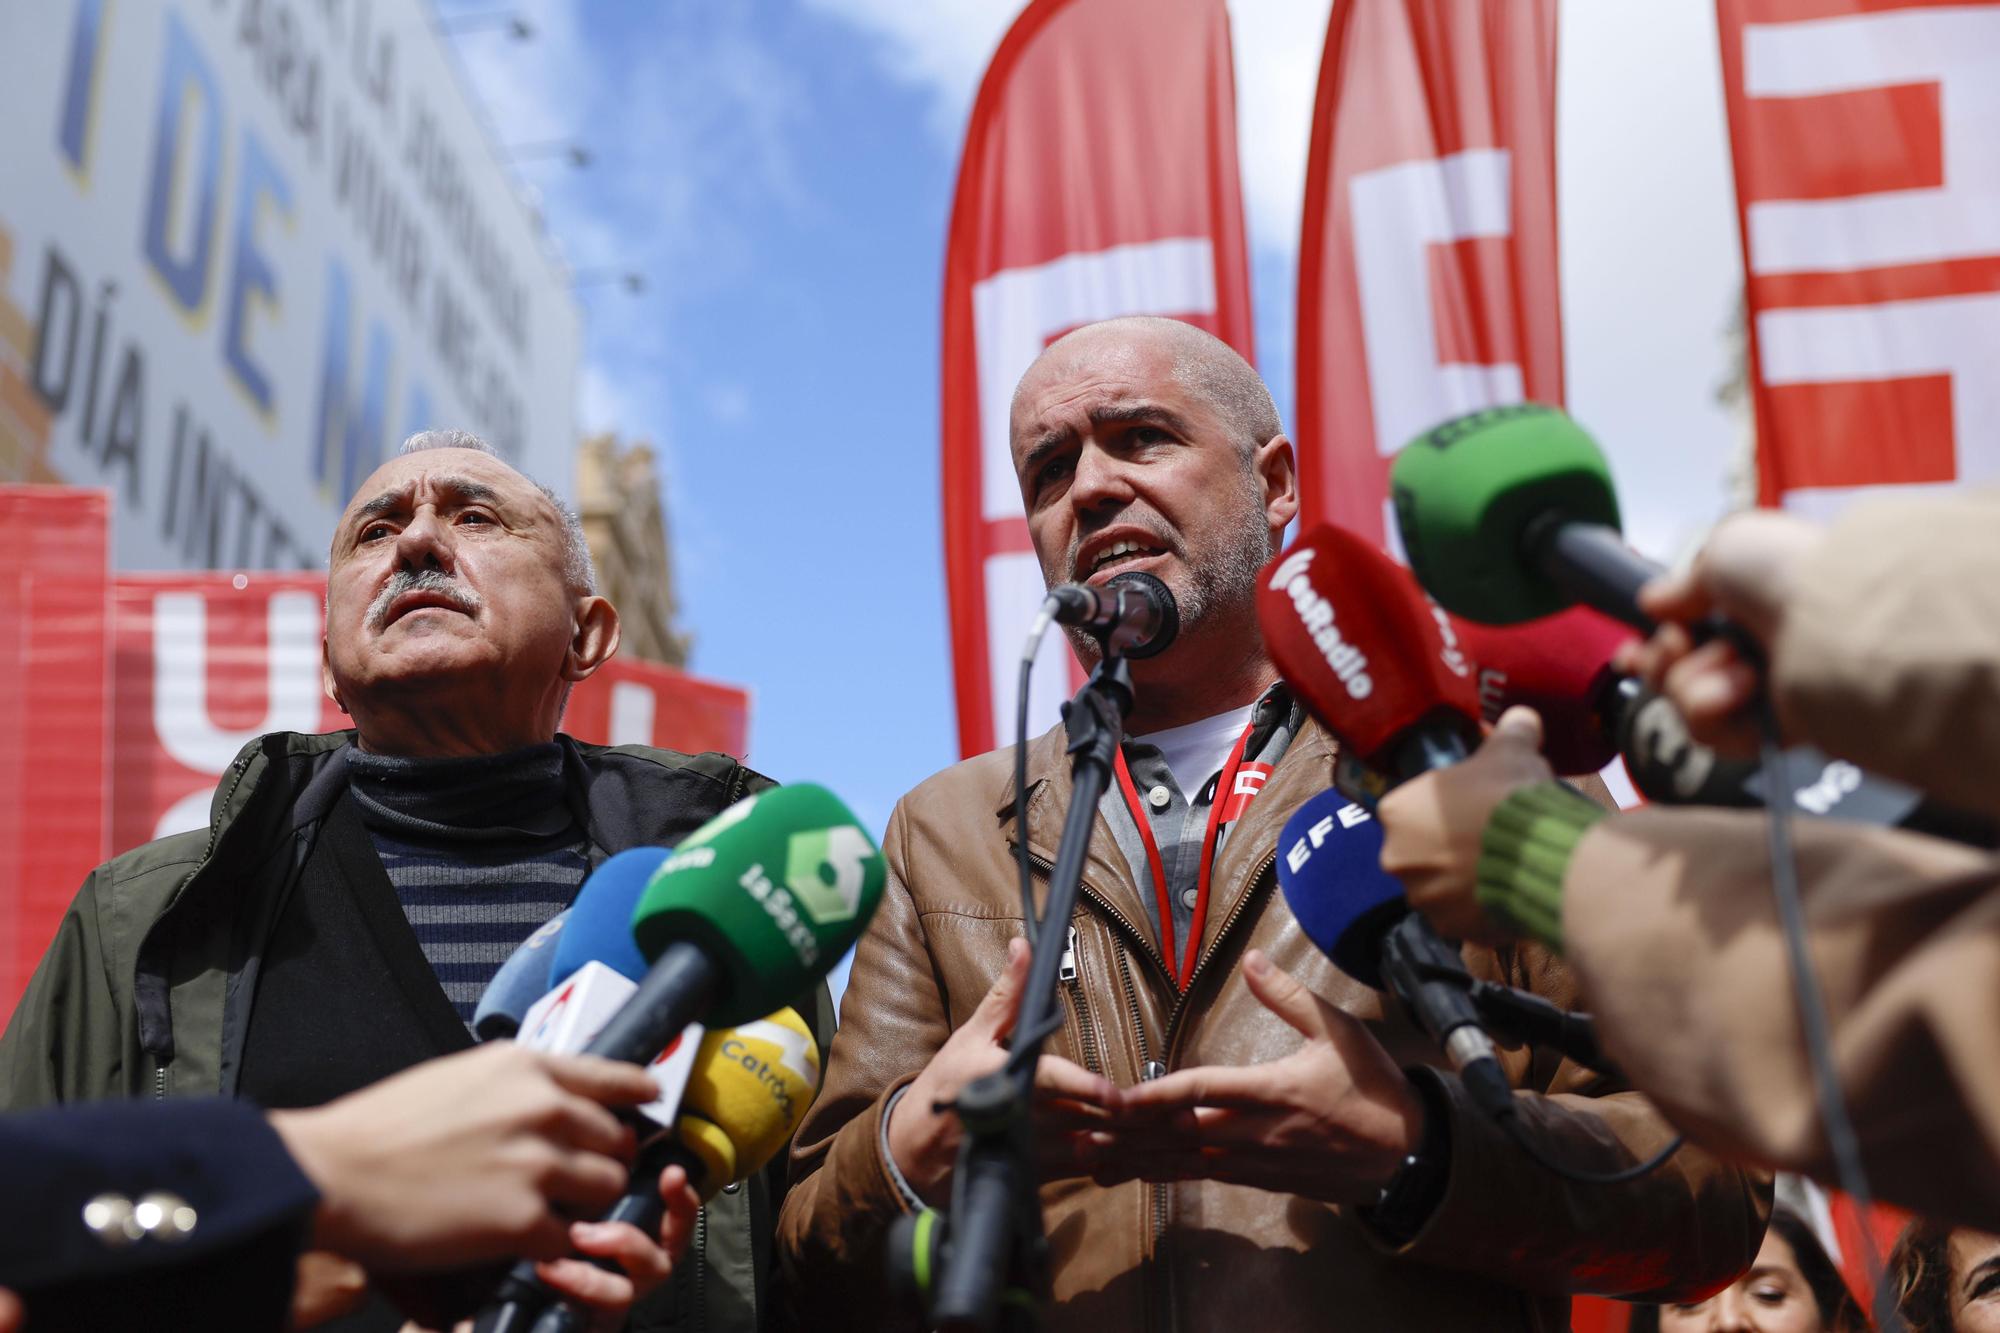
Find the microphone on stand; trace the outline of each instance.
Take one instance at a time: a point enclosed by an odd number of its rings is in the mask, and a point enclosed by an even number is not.
[[[1031,644],[1039,638],[1039,627],[1048,621],[1085,630],[1105,642],[1108,651],[1134,661],[1163,652],[1177,637],[1179,620],[1176,602],[1170,590],[1157,577],[1137,570],[1114,576],[1101,585],[1063,583],[1049,589],[1036,630],[1029,635]]]

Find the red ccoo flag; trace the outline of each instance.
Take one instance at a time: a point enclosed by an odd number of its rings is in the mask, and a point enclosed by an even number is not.
[[[1048,342],[1081,325],[1122,315],[1152,314],[1178,317],[1214,333],[1248,358],[1252,355],[1251,310],[1239,180],[1229,28],[1223,0],[1033,0],[994,55],[971,113],[949,235],[943,337],[943,496],[945,549],[960,747],[967,756],[1012,740],[1018,654],[1045,588],[1028,537],[1008,442],[1008,408],[1017,381]],[[1030,705],[1031,731],[1054,722],[1057,703],[1069,693],[1069,658],[1061,635],[1049,635],[1034,675]]]
[[[1259,576],[1258,617],[1271,658],[1305,705],[1342,743],[1344,764],[1350,756],[1374,771],[1374,788],[1408,767],[1406,749],[1420,725],[1434,722],[1472,749],[1481,736],[1478,694],[1473,670],[1446,615],[1421,594],[1409,572],[1364,538],[1327,524],[1307,532]]]
[[[1305,523],[1331,521],[1383,543],[1393,539],[1394,523],[1385,521],[1388,462],[1409,439],[1443,420],[1478,408],[1528,399],[1563,402],[1554,155],[1556,0],[1349,0],[1335,6],[1321,66],[1308,162],[1300,256],[1297,351],[1297,425]]]
[[[1718,0],[1718,26],[1744,252],[1761,501],[1823,515],[1867,490],[1924,488],[2000,478],[2000,381],[1993,373],[1993,350],[2000,341],[2000,158],[1992,128],[2000,111],[2000,4],[1906,0]]]

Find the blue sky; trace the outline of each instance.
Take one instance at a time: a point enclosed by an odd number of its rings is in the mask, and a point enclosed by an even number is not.
[[[574,268],[634,267],[650,284],[637,298],[611,285],[586,291],[580,424],[652,441],[661,452],[684,624],[695,636],[693,668],[755,691],[750,762],[778,779],[826,782],[879,831],[901,792],[956,758],[938,522],[938,329],[944,237],[964,115],[987,57],[1019,5],[1013,0],[525,0],[436,0],[443,16],[518,9],[537,31],[528,43],[474,31],[450,39],[503,144],[576,137],[597,156],[586,172],[555,161],[522,162],[518,173]],[[1725,362],[1720,335],[1738,284],[1709,5],[1565,0],[1559,144],[1571,408],[1610,445],[1638,545],[1667,556],[1722,510],[1737,430],[1711,399]],[[1311,98],[1330,0],[1249,0],[1234,4],[1243,170],[1251,235],[1260,367],[1290,418],[1293,265]]]

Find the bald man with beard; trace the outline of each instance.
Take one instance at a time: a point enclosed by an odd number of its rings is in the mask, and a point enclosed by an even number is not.
[[[1117,781],[1102,800],[1061,973],[1063,1019],[1036,1071],[1035,1129],[1054,1288],[1045,1326],[1056,1330],[1290,1328],[1562,1329],[1573,1290],[1682,1301],[1724,1286],[1755,1257],[1769,1204],[1766,1182],[1691,1150],[1624,1186],[1572,1185],[1533,1164],[1474,1108],[1435,1048],[1374,993],[1336,970],[1301,931],[1275,888],[1275,841],[1289,814],[1332,784],[1335,746],[1281,683],[1258,632],[1254,583],[1299,509],[1294,456],[1265,386],[1233,350],[1184,322],[1140,317],[1085,327],[1052,344],[1024,377],[1011,404],[1011,446],[1032,540],[1047,582],[1101,582],[1130,569],[1159,576],[1177,597],[1182,631],[1166,653],[1130,665],[1136,691]],[[821,1095],[794,1142],[794,1185],[780,1216],[780,1253],[792,1318],[810,1329],[896,1327],[884,1285],[884,1237],[898,1215],[948,1201],[961,1130],[947,1104],[970,1079],[999,1066],[1027,971],[1013,848],[1024,839],[1044,894],[1072,784],[1059,727],[1030,742],[1025,829],[1014,823],[1011,750],[991,752],[938,773],[899,802],[883,841],[892,872],[882,906],[858,949]],[[1650,1157],[1672,1134],[1645,1100],[1542,1051],[1504,1054],[1527,1128],[1550,1156],[1598,1172]],[[1466,950],[1471,971],[1570,1004],[1573,988],[1558,964],[1537,950]],[[1249,765],[1265,778],[1246,806],[1226,776]]]

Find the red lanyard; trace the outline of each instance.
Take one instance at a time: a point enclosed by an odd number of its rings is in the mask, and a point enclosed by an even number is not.
[[[1225,807],[1234,804],[1234,790],[1238,771],[1242,767],[1244,751],[1255,724],[1254,718],[1235,742],[1218,777],[1198,865],[1197,892],[1190,929],[1187,956],[1177,962],[1173,912],[1163,860],[1150,825],[1150,818],[1136,791],[1122,748],[1115,755],[1115,772],[1143,844],[1155,890],[1163,955],[1169,975],[1175,979],[1178,988],[1184,991],[1191,978],[1207,913],[1213,864]]]

